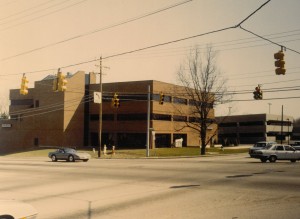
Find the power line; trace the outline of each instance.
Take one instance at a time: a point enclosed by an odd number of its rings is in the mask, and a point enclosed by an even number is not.
[[[60,44],[65,43],[72,40],[84,37],[90,35],[106,30],[114,28],[125,24],[139,20],[162,12],[190,2],[194,0],[186,0],[181,2],[162,8],[157,10],[132,18],[104,27],[99,28],[95,30],[90,31],[85,33],[74,36],[64,40],[53,43],[27,51],[11,56],[3,58],[0,61],[3,61],[11,59],[16,57],[34,52],[40,50],[50,47]]]
[[[5,20],[12,17],[16,16],[20,14],[24,14],[23,13],[39,7],[43,5],[47,4],[52,1],[55,1],[53,0],[48,0],[50,1],[44,2],[42,3],[37,5],[30,8],[28,8],[26,9],[13,14],[9,15],[5,17],[0,18],[0,21]]]
[[[68,5],[64,7],[53,11],[37,17],[31,19],[24,22],[13,25],[6,28],[0,29],[0,32],[2,32],[8,29],[10,29],[14,27],[19,26],[26,23],[33,21],[46,16],[53,14],[66,9],[82,3],[88,0],[83,0],[78,2],[77,2],[70,5]],[[70,0],[65,0],[68,1]]]
[[[300,52],[295,50],[282,45],[275,42],[271,40],[261,36],[255,33],[240,26],[239,26],[241,29],[247,32],[260,38],[271,43],[281,47],[282,49],[282,47],[286,49],[296,53],[299,54],[300,54]]]

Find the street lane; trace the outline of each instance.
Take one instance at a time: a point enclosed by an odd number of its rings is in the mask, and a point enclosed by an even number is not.
[[[0,188],[1,199],[13,199],[22,200],[33,205],[39,212],[39,218],[152,218],[295,218],[299,218],[300,212],[300,162],[292,163],[288,161],[282,161],[274,163],[262,163],[258,160],[247,158],[247,153],[238,155],[232,155],[209,157],[158,159],[93,159],[88,162],[77,162],[73,163],[63,162],[50,162],[48,158],[26,158],[0,157],[0,171],[1,175]]]

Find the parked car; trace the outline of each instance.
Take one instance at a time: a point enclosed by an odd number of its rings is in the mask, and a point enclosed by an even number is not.
[[[37,218],[38,213],[36,209],[32,206],[30,204],[19,201],[13,200],[0,200],[0,219],[33,219]]]
[[[249,153],[250,157],[253,157],[254,152],[257,150],[259,150],[265,148],[267,146],[271,145],[276,144],[276,142],[262,141],[256,143],[250,148],[249,149]]]
[[[297,149],[295,150],[300,150],[300,141],[295,141],[289,144],[292,146],[293,146],[293,148]]]
[[[53,152],[50,152],[48,155],[49,159],[50,157],[53,162],[54,162],[58,160],[65,160],[71,162],[75,162],[75,160],[82,160],[85,162],[86,162],[91,158],[90,154],[83,152],[79,152],[74,149],[70,148],[60,148]]]
[[[292,146],[288,145],[284,145],[276,144],[275,145],[271,145],[267,146],[263,149],[257,150],[254,151],[252,155],[253,158],[256,158],[261,160],[261,162],[265,162],[268,160],[271,162],[276,162],[276,160],[290,160],[291,162],[295,162],[298,160],[300,160],[300,151],[295,150]]]

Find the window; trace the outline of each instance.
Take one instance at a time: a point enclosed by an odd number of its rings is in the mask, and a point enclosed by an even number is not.
[[[269,120],[268,122],[267,120],[267,125],[282,126],[280,125],[287,126],[291,126],[291,122],[289,121],[285,121],[273,120]]]
[[[173,115],[173,121],[179,121],[186,122],[187,121],[187,117],[185,116],[183,116]]]
[[[14,106],[27,105],[33,106],[33,99],[14,99],[12,100],[11,101],[11,106]]]
[[[171,115],[161,114],[152,114],[151,116],[152,118],[150,119],[154,120],[158,120],[171,121]]]
[[[283,146],[277,146],[276,149],[278,151],[283,151],[284,150]]]
[[[221,123],[220,122],[219,127],[237,127],[237,123],[233,122],[229,123]]]
[[[187,99],[175,97],[173,97],[173,103],[178,104],[182,104],[187,105]]]
[[[246,122],[241,122],[239,123],[241,127],[242,126],[260,126],[265,125],[264,121],[250,121]]]
[[[118,114],[117,116],[117,120],[122,121],[127,121],[142,120],[147,120],[147,114]]]

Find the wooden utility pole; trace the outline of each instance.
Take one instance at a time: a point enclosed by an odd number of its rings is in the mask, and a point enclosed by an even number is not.
[[[100,84],[99,82],[101,97],[101,102],[99,106],[99,143],[98,155],[99,159],[101,156],[101,152],[102,136],[102,98],[103,100],[102,95],[103,97],[102,88],[102,55],[100,58],[99,68],[100,68],[99,76],[100,74]]]

